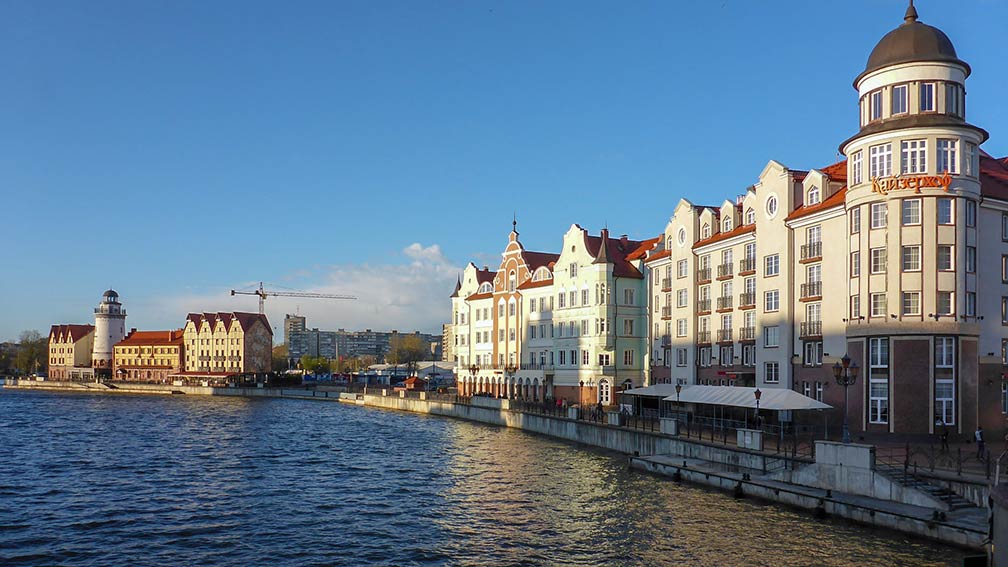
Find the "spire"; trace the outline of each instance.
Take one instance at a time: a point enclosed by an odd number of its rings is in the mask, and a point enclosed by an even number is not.
[[[909,0],[909,5],[905,13],[904,20],[904,26],[915,22],[918,20],[918,15],[913,3],[913,0]]]
[[[459,292],[461,288],[461,282],[460,277],[457,277],[457,282],[453,292],[451,296],[449,296],[453,298],[458,297]]]
[[[517,234],[517,230],[516,225],[517,225],[516,216],[516,212],[513,212],[513,224],[512,222],[513,228],[513,232]]]
[[[604,228],[601,232],[599,250],[593,263],[596,264],[606,264],[610,263],[607,250],[608,244],[608,230]]]

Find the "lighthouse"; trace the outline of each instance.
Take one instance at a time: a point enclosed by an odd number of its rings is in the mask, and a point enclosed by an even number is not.
[[[119,294],[110,288],[103,294],[101,303],[94,309],[95,317],[95,332],[92,362],[96,377],[111,377],[113,362],[113,348],[115,344],[123,340],[125,336],[125,324],[126,312],[119,300]]]

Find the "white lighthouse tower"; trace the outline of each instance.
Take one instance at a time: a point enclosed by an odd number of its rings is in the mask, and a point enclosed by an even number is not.
[[[94,309],[95,317],[95,333],[92,362],[96,377],[111,377],[113,362],[113,348],[115,344],[123,340],[125,336],[125,324],[126,312],[119,300],[119,295],[114,290],[110,289],[103,293],[102,302]]]

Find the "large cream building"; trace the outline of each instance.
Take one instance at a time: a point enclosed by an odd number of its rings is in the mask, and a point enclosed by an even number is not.
[[[70,381],[93,380],[92,359],[95,327],[90,325],[63,324],[65,325],[52,325],[49,335],[48,377],[52,380]]]
[[[564,235],[560,254],[525,251],[519,240],[517,230],[512,230],[498,270],[480,269],[469,263],[452,297],[452,322],[460,391],[465,395],[477,393],[540,400],[548,397],[583,403],[614,404],[618,389],[644,384],[647,364],[646,292],[643,261],[646,252],[657,240],[635,241],[626,237],[610,238],[606,229],[595,237],[576,224]]]
[[[834,405],[833,420],[839,422],[845,393],[834,381],[831,366],[846,353],[862,370],[850,393],[848,416],[853,432],[933,433],[937,427],[969,434],[978,424],[990,429],[1003,430],[1008,398],[1005,376],[1008,315],[1008,167],[979,150],[988,133],[965,120],[965,81],[970,71],[943,32],[920,22],[912,5],[902,24],[879,41],[855,83],[860,104],[860,131],[840,146],[846,160],[810,171],[792,170],[772,160],[742,196],[715,206],[698,206],[682,199],[672,214],[657,250],[649,255],[651,354],[654,381],[789,388]]]
[[[272,357],[272,330],[265,315],[245,312],[222,312],[218,313],[189,313],[183,331],[184,357],[184,371],[179,377],[186,378],[218,378],[222,376],[233,376],[265,373],[271,371]]]

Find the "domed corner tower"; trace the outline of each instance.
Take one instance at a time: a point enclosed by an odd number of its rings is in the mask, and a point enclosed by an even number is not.
[[[976,377],[978,336],[977,293],[978,224],[980,196],[979,145],[988,139],[987,131],[967,123],[965,109],[965,81],[972,69],[958,56],[950,38],[938,28],[922,23],[911,0],[900,25],[885,35],[872,50],[863,72],[853,81],[859,97],[860,131],[839,146],[847,158],[848,187],[845,199],[849,245],[849,313],[846,321],[847,351],[863,370],[856,387],[852,388],[848,418],[856,430],[897,433],[933,433],[937,430],[971,431],[976,422]]]
[[[92,365],[97,376],[111,377],[113,363],[113,346],[125,338],[125,321],[127,313],[120,302],[118,293],[110,289],[103,294],[101,303],[94,309],[95,317],[95,336],[92,357]]]

